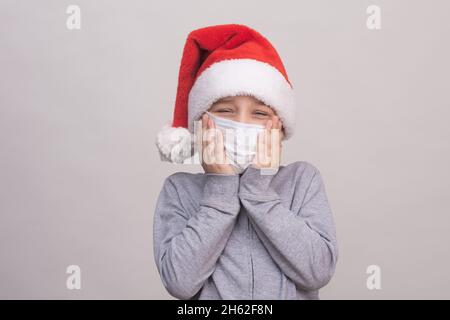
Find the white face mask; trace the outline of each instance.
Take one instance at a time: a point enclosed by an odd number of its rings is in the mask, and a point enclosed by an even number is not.
[[[224,139],[224,146],[226,155],[236,173],[240,174],[251,164],[256,154],[257,148],[257,137],[260,132],[264,131],[265,126],[261,125],[244,123],[218,117],[207,111],[206,112],[216,124],[216,127],[222,131]]]

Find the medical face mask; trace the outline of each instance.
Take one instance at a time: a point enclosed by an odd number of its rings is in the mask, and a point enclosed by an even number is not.
[[[225,153],[236,173],[241,174],[251,163],[256,155],[257,147],[257,138],[259,133],[265,130],[265,126],[261,125],[251,124],[244,123],[218,117],[207,111],[206,112],[216,124],[217,129],[221,130],[223,134]]]

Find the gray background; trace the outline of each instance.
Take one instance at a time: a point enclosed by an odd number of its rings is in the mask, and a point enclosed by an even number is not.
[[[176,171],[201,172],[201,166],[161,163],[154,142],[157,131],[171,118],[175,97],[179,64],[186,35],[193,29],[213,24],[242,23],[254,28],[269,38],[281,55],[296,90],[298,104],[296,136],[284,146],[284,164],[299,160],[309,161],[321,170],[335,217],[340,247],[340,257],[335,277],[321,292],[322,299],[450,298],[450,178],[449,73],[450,5],[448,1],[364,1],[360,0],[332,1],[191,1],[36,1],[0,0],[0,298],[96,298],[170,298],[162,285],[153,260],[152,225],[155,202],[165,177]],[[366,9],[372,3],[382,8],[382,30],[372,32],[366,28]],[[66,29],[66,7],[71,4],[80,5],[82,12],[82,29],[73,31]],[[66,267],[71,264],[80,265],[82,272],[82,290],[66,290]],[[366,289],[366,267],[372,264],[380,265],[382,272],[382,290]]]

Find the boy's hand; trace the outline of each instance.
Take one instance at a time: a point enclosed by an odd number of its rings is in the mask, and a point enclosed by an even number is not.
[[[206,173],[235,174],[235,172],[227,158],[225,152],[222,131],[216,128],[214,121],[205,113],[202,117],[202,128],[201,133],[198,138],[202,140],[197,143],[202,148],[199,151],[200,161]]]
[[[284,132],[282,127],[282,123],[278,116],[273,116],[272,119],[268,120],[266,124],[266,130],[258,134],[258,138],[257,149],[256,155],[252,163],[253,166],[259,168],[270,168],[274,169],[279,167],[280,163],[281,152],[282,144],[281,142],[284,136]]]

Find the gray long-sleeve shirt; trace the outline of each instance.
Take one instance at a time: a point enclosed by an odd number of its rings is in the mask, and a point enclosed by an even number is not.
[[[189,173],[180,172],[170,175],[165,181],[157,202],[154,219],[154,251],[156,264],[164,286],[173,297],[184,299],[319,299],[318,290],[329,282],[335,270],[338,254],[335,226],[320,172],[316,167],[306,161],[300,161],[281,167],[275,175],[262,175],[260,169],[250,166],[240,175]]]

